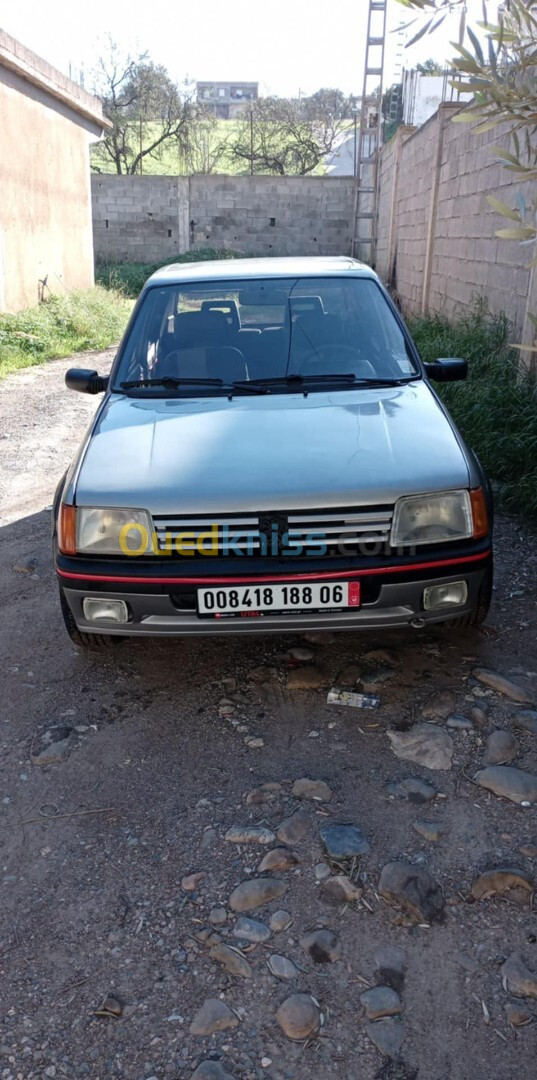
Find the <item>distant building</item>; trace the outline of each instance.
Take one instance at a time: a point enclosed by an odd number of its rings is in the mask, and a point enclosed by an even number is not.
[[[250,102],[258,100],[259,82],[197,82],[196,87],[197,102],[210,110],[219,119],[232,119],[240,115],[248,106]]]
[[[0,108],[2,139],[0,162],[0,311],[13,312],[32,305],[53,293],[93,286],[94,280],[89,156],[89,142],[101,136],[108,123],[103,117],[101,102],[0,29]]]
[[[447,69],[442,75],[422,74],[417,69],[403,71],[402,87],[402,123],[409,125],[421,126],[435,113],[442,102],[464,102],[472,99],[472,93],[456,91],[449,83],[458,73]]]

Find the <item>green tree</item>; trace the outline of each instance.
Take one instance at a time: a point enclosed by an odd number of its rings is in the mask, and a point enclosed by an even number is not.
[[[164,67],[156,64],[144,53],[136,57],[123,55],[117,44],[110,40],[106,54],[100,56],[94,78],[94,90],[102,98],[104,114],[113,126],[105,132],[102,142],[104,153],[112,162],[118,174],[132,174],[142,171],[145,156],[157,157],[167,143],[174,140],[182,150],[186,149],[193,110],[189,96],[175,84]]]

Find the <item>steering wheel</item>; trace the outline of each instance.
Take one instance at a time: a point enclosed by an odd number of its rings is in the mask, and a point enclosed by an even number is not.
[[[305,367],[313,362],[316,367],[319,362],[323,363],[334,364],[334,371],[339,374],[348,373],[366,377],[375,377],[377,373],[372,364],[361,356],[358,350],[348,345],[335,343],[320,346],[317,350],[313,350],[301,361],[299,374],[308,374]],[[338,367],[338,362],[341,357],[350,355],[352,359],[352,372],[341,371],[341,367],[349,367],[348,362]],[[310,374],[316,374],[313,370]],[[322,372],[329,374],[331,372]]]

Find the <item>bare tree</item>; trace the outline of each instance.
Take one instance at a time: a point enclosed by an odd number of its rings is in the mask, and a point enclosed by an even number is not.
[[[219,122],[213,114],[202,107],[197,107],[192,113],[188,130],[187,143],[185,154],[186,169],[188,173],[211,174],[219,171],[219,167],[223,167],[228,159],[232,136],[230,127],[229,133],[225,133],[225,124]]]
[[[258,173],[306,175],[314,171],[327,155],[333,151],[338,137],[349,123],[343,118],[349,112],[337,97],[338,91],[323,90],[309,98],[291,99],[272,97],[258,99],[253,103],[251,109],[243,114],[229,149],[230,159],[249,167],[251,171]]]
[[[123,55],[117,44],[110,39],[107,54],[100,57],[94,79],[95,91],[103,100],[103,110],[113,127],[106,131],[102,143],[105,154],[112,162],[118,174],[133,174],[142,170],[144,157],[158,158],[165,145],[175,141],[182,150],[187,146],[192,110],[190,99],[172,80],[164,67],[153,63],[145,52],[136,57]]]

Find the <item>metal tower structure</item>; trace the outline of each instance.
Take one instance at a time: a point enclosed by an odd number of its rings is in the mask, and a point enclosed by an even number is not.
[[[358,255],[371,266],[375,265],[377,233],[379,162],[382,127],[382,101],[387,9],[387,0],[369,0],[365,61],[358,140],[351,252],[352,257]]]

